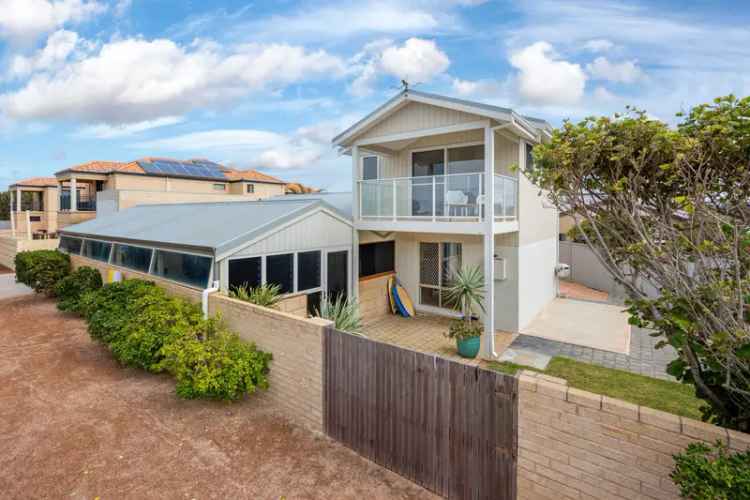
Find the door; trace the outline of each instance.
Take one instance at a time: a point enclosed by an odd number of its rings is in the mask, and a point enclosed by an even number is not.
[[[327,252],[326,293],[331,301],[336,300],[338,296],[348,297],[349,253],[347,249],[340,251]]]
[[[445,169],[444,149],[412,153],[412,216],[443,216]]]

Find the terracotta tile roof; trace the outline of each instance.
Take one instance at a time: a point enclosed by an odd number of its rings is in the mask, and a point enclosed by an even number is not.
[[[48,186],[53,187],[58,187],[57,180],[55,177],[34,177],[18,181],[11,185],[11,187],[19,186],[38,187],[44,187]]]
[[[77,172],[100,173],[122,172],[141,173],[146,173],[136,162],[128,162],[128,163],[109,161],[91,161],[89,162],[73,166],[55,173],[58,174],[65,172]]]
[[[223,171],[230,180],[240,180],[262,182],[267,183],[286,184],[286,182],[274,177],[252,169],[243,171],[239,170],[229,169],[228,168]]]

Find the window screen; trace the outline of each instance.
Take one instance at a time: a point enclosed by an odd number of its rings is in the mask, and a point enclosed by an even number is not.
[[[153,274],[169,279],[189,285],[204,288],[207,286],[210,273],[212,259],[209,257],[157,250],[155,254],[155,262]]]
[[[393,272],[395,269],[395,241],[382,242],[360,245],[360,253],[359,258],[360,266],[360,277],[364,277],[387,272]]]
[[[294,280],[293,276],[294,268],[294,254],[284,254],[280,255],[266,256],[266,282],[269,284],[278,284],[281,288],[280,293],[292,293],[294,290]]]
[[[252,257],[254,258],[236,259],[229,260],[229,267],[228,282],[230,289],[242,287],[253,288],[262,284],[262,270],[261,272],[262,261],[262,257]]]
[[[363,157],[363,180],[378,179],[378,158],[375,156]]]
[[[302,252],[298,253],[298,290],[303,291],[317,288],[321,286],[321,251],[310,251],[308,252]]]
[[[65,236],[61,236],[59,244],[59,250],[70,254],[79,255],[81,250],[82,240],[78,238],[73,238]]]
[[[147,273],[149,270],[152,254],[152,250],[147,248],[116,244],[114,250],[112,263],[116,265]]]
[[[84,243],[83,252],[83,256],[96,260],[108,262],[111,248],[111,243],[99,242],[101,241],[86,240]]]

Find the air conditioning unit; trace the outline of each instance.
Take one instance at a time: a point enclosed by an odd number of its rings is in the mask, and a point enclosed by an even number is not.
[[[555,273],[557,277],[562,278],[566,278],[570,277],[570,264],[560,263],[556,266],[555,271]]]
[[[506,263],[506,259],[502,257],[494,256],[494,281],[501,281],[507,279],[506,269],[507,267]]]

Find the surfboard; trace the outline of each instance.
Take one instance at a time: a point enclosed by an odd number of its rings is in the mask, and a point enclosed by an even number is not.
[[[393,294],[393,288],[395,284],[395,276],[390,276],[387,282],[387,292],[391,314],[397,314],[397,310]]]
[[[394,299],[401,315],[405,317],[413,317],[415,314],[414,306],[408,294],[404,288],[398,283],[394,285],[393,290]]]

